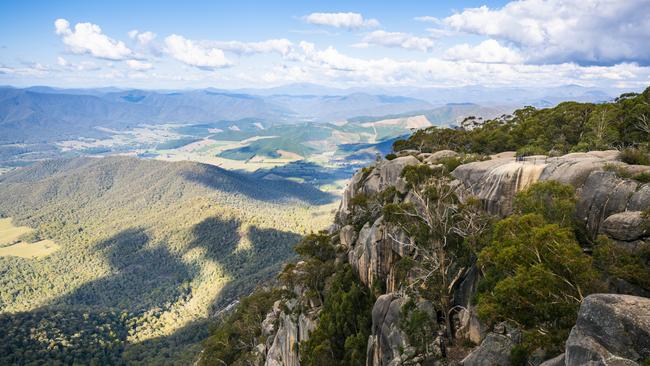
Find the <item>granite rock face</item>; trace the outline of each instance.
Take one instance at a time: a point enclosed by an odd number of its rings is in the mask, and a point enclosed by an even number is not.
[[[642,184],[632,179],[619,178],[615,172],[604,169],[609,165],[628,169],[645,170],[616,161],[619,152],[613,151],[594,151],[586,153],[574,153],[554,158],[535,156],[519,159],[508,156],[494,156],[493,159],[461,165],[451,173],[481,201],[487,212],[504,217],[511,213],[513,201],[516,193],[539,181],[552,180],[575,186],[578,195],[577,218],[585,227],[588,234],[594,239],[599,233],[613,234],[612,238],[626,241],[638,239],[646,234],[642,233],[635,213],[612,217],[605,225],[606,220],[611,216],[629,211],[642,211],[650,207],[650,184]],[[616,228],[614,224],[629,225],[624,228]],[[628,229],[632,229],[628,234],[623,233]],[[607,226],[601,230],[602,224]]]
[[[493,332],[488,333],[483,342],[461,361],[462,366],[481,366],[510,365],[510,354],[513,347],[521,342],[521,332],[517,329],[504,322],[496,326]]]
[[[625,211],[608,216],[603,222],[601,228],[601,232],[614,239],[622,241],[634,241],[645,237],[650,236],[650,222],[642,216],[642,212],[638,211]]]
[[[650,299],[635,296],[611,294],[596,294],[585,297],[580,308],[577,321],[566,343],[565,364],[568,366],[579,365],[638,365],[650,356]]]

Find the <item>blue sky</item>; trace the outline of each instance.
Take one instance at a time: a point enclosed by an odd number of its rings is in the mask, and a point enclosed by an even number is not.
[[[571,84],[609,88],[640,88],[650,83],[650,0],[610,1],[523,0],[518,2],[496,1],[370,1],[366,2],[334,1],[269,2],[265,1],[8,1],[0,2],[0,83],[19,86],[48,85],[67,87],[115,86],[148,88],[249,87],[266,87],[298,82],[307,82],[339,87],[364,86],[547,86]]]

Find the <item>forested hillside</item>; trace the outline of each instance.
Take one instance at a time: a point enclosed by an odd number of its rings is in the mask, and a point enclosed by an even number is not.
[[[331,230],[305,237],[296,248],[301,260],[286,265],[279,277],[281,288],[254,293],[214,326],[200,359],[201,364],[266,365],[421,365],[425,364],[500,365],[557,365],[609,364],[613,359],[632,366],[650,363],[648,314],[650,298],[650,88],[641,94],[624,94],[614,102],[603,104],[564,103],[549,109],[524,108],[511,115],[484,123],[467,123],[459,129],[427,128],[394,145],[395,153],[357,172],[348,185]]]
[[[188,162],[170,163],[122,157],[97,159],[76,159],[48,161],[0,176],[0,215],[13,218],[14,224],[36,229],[22,240],[33,243],[43,237],[55,241],[61,248],[47,257],[28,259],[10,256],[0,257],[0,336],[0,364],[80,363],[105,364],[188,364],[196,355],[198,342],[206,336],[208,317],[264,282],[274,278],[280,265],[293,256],[292,246],[306,233],[323,227],[330,220],[329,210],[317,206],[331,201],[331,197],[310,187],[286,181],[264,181],[211,166]]]

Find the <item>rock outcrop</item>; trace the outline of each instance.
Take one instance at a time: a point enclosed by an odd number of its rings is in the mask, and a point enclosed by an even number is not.
[[[521,332],[517,329],[504,322],[495,326],[494,331],[487,334],[483,342],[461,361],[462,366],[481,366],[510,365],[510,356],[512,348],[521,342],[522,336]]]
[[[613,151],[594,151],[586,153],[575,153],[553,158],[542,156],[537,156],[518,159],[508,156],[496,156],[491,159],[462,165],[455,169],[452,174],[481,201],[486,211],[501,216],[506,216],[511,213],[514,195],[537,181],[553,180],[574,186],[578,192],[577,217],[585,227],[588,234],[594,239],[599,233],[613,234],[612,238],[627,241],[636,240],[647,235],[640,225],[637,214],[614,215],[630,211],[641,211],[650,207],[650,184],[642,184],[632,179],[619,178],[614,171],[605,170],[607,166],[629,169],[633,167],[640,171],[650,171],[650,167],[629,166],[616,160],[619,152]],[[616,228],[616,224],[629,225],[624,228]],[[605,227],[601,229],[604,222],[611,216]]]
[[[601,232],[616,240],[625,241],[634,241],[645,237],[650,236],[650,222],[642,216],[642,212],[638,211],[626,211],[624,212],[616,213],[609,216],[602,222]]]
[[[381,295],[376,301],[372,311],[372,335],[369,337],[366,364],[368,366],[399,365],[403,356],[403,352],[408,346],[405,341],[405,336],[399,327],[399,323],[401,308],[404,302],[404,298],[398,298],[394,294],[390,294]]]
[[[627,295],[605,294],[596,294],[585,297],[580,308],[577,321],[566,343],[565,365],[569,366],[580,365],[637,365],[650,357],[650,299]]]

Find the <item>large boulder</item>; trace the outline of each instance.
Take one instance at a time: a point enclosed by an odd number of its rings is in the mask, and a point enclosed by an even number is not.
[[[402,306],[407,299],[398,297],[391,293],[379,296],[374,305],[372,311],[372,332],[368,342],[366,366],[381,366],[386,365],[399,364],[404,351],[408,347],[405,336],[399,327],[401,310]]]
[[[496,326],[493,332],[488,333],[483,342],[461,361],[462,366],[483,366],[506,365],[510,365],[510,356],[512,348],[521,342],[521,332],[517,329],[504,322]]]
[[[424,160],[425,163],[430,164],[436,164],[443,159],[457,157],[460,155],[454,151],[450,150],[441,150],[428,155]]]
[[[638,185],[635,181],[627,179],[622,179],[616,176],[613,172],[603,171],[595,171],[589,175],[581,189],[576,209],[578,218],[585,226],[588,232],[593,238],[600,232],[600,228],[605,218],[617,213],[625,211],[629,200],[636,190]]]
[[[633,241],[650,235],[650,221],[642,216],[642,212],[638,211],[626,211],[611,215],[604,220],[600,231],[614,239],[624,241]]]
[[[579,311],[577,321],[571,332],[566,344],[565,362],[566,366],[581,365],[637,365],[650,356],[650,299],[635,296],[611,294],[597,294],[588,296],[584,299]]]
[[[627,209],[631,211],[642,211],[650,207],[650,184],[645,184],[637,189],[637,191],[633,193],[629,200],[628,204]]]

